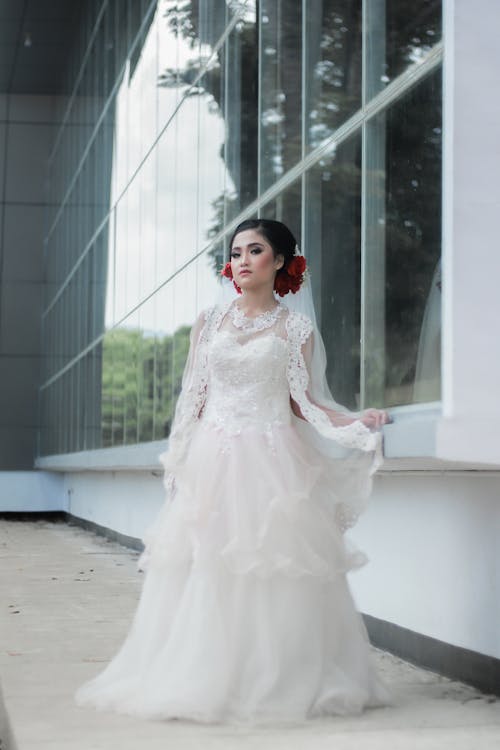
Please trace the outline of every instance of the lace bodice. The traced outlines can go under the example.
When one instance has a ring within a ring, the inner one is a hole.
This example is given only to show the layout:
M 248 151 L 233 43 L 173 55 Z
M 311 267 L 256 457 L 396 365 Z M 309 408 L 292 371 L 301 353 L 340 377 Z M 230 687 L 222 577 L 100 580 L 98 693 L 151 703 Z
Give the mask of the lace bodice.
M 249 427 L 263 431 L 268 430 L 272 425 L 289 423 L 291 418 L 290 396 L 287 378 L 287 342 L 270 329 L 246 340 L 228 330 L 217 331 L 209 346 L 207 359 L 208 371 L 207 397 L 202 418 L 205 422 L 218 426 L 232 434 L 237 434 Z
M 230 450 L 232 437 L 250 428 L 265 434 L 270 450 L 274 450 L 274 427 L 292 423 L 291 399 L 298 408 L 303 419 L 322 439 L 354 452 L 345 466 L 350 498 L 346 503 L 339 501 L 342 493 L 339 489 L 337 508 L 340 526 L 344 529 L 354 524 L 362 505 L 354 499 L 367 497 L 370 478 L 381 462 L 381 435 L 370 431 L 358 418 L 342 412 L 333 401 L 320 404 L 310 392 L 311 384 L 308 359 L 314 335 L 319 336 L 308 317 L 282 307 L 259 316 L 259 320 L 244 319 L 227 307 L 213 308 L 200 317 L 192 330 L 190 352 L 167 451 L 160 456 L 166 471 L 164 482 L 168 490 L 174 489 L 176 470 L 185 460 L 193 431 L 198 424 L 222 430 L 227 437 L 223 444 Z M 369 470 L 363 469 L 361 453 L 369 458 Z M 363 486 L 362 490 L 353 490 L 356 483 Z

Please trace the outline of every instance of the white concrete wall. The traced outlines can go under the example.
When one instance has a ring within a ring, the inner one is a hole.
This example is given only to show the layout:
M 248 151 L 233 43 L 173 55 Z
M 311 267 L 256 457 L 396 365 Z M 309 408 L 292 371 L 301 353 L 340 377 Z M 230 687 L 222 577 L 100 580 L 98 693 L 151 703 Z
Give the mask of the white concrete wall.
M 421 475 L 383 474 L 376 478 L 374 493 L 368 510 L 350 534 L 353 541 L 366 552 L 370 560 L 367 566 L 350 574 L 350 580 L 358 607 L 365 613 L 448 643 L 500 659 L 500 473 L 461 472 L 421 473 Z
M 142 538 L 144 531 L 154 520 L 164 500 L 164 489 L 162 479 L 149 472 L 107 471 L 109 472 L 91 472 L 69 473 L 64 475 L 65 510 L 77 517 L 90 521 L 128 536 Z
M 373 496 L 368 510 L 350 534 L 351 538 L 369 557 L 368 565 L 350 575 L 350 582 L 359 609 L 367 614 L 451 644 L 500 659 L 500 473 L 471 471 L 420 472 L 386 472 L 376 476 Z M 161 477 L 145 471 L 89 471 L 56 473 L 40 472 L 5 472 L 0 474 L 1 510 L 65 510 L 75 516 L 133 537 L 141 538 L 158 513 L 165 496 Z
M 0 473 L 0 511 L 20 512 L 54 511 L 63 509 L 64 497 L 63 476 L 55 473 L 40 471 L 5 471 Z
M 500 152 L 498 140 L 500 129 L 500 99 L 498 95 L 500 3 L 495 0 L 448 0 L 443 3 L 444 53 L 443 251 L 442 255 L 443 277 L 443 364 L 442 373 L 443 419 L 438 428 L 436 444 L 437 455 L 444 459 L 500 464 L 500 441 L 498 437 L 498 425 L 500 421 L 500 349 L 498 345 L 500 326 L 500 296 L 498 292 L 500 273 L 499 228 L 500 204 Z

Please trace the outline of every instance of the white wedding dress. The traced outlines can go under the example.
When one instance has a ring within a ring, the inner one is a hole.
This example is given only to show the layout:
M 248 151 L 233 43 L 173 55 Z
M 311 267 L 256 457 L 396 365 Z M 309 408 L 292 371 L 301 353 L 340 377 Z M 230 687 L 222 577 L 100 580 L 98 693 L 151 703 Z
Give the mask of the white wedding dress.
M 307 349 L 313 328 L 308 319 L 281 306 L 255 320 L 244 318 L 234 302 L 229 308 L 209 311 L 193 328 L 191 351 L 168 451 L 161 457 L 166 469 L 166 502 L 148 536 L 138 566 L 146 571 L 141 598 L 126 642 L 101 674 L 77 690 L 77 703 L 149 718 L 183 718 L 206 722 L 295 722 L 318 715 L 356 713 L 366 707 L 388 703 L 389 695 L 374 670 L 364 623 L 356 611 L 346 581 L 346 571 L 364 562 L 360 553 L 348 548 L 342 532 L 359 513 L 380 448 L 380 436 L 339 411 L 338 418 L 314 404 L 308 395 Z M 301 433 L 307 422 L 312 430 L 344 448 L 343 458 L 331 458 Z M 290 395 L 301 409 L 303 420 L 292 415 Z

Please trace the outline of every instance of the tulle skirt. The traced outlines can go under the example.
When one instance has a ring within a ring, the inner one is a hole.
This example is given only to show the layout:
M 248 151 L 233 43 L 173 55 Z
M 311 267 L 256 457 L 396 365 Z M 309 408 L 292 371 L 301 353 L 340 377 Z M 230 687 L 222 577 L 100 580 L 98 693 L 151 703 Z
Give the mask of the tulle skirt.
M 366 707 L 390 703 L 389 693 L 376 674 L 363 621 L 355 609 L 344 574 L 365 561 L 359 552 L 348 548 L 335 523 L 335 496 L 326 462 L 302 440 L 292 425 L 276 426 L 264 433 L 250 429 L 232 437 L 200 421 L 185 461 L 176 475 L 176 486 L 145 538 L 146 549 L 138 564 L 146 573 L 140 601 L 125 643 L 102 673 L 76 691 L 77 703 L 155 719 L 181 718 L 207 722 L 296 722 L 319 715 L 357 713 Z

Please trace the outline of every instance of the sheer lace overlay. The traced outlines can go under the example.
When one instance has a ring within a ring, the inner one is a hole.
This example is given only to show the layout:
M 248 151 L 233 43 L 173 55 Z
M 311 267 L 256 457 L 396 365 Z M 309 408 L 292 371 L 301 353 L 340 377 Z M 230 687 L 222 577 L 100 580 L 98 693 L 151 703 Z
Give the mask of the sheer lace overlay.
M 354 523 L 366 500 L 380 442 L 354 415 L 316 392 L 308 367 L 319 335 L 306 317 L 281 305 L 253 320 L 226 306 L 203 313 L 191 330 L 191 345 L 168 449 L 160 458 L 165 466 L 166 502 L 144 538 L 145 548 L 138 565 L 146 574 L 139 605 L 124 645 L 103 672 L 78 690 L 77 703 L 150 718 L 184 718 L 210 722 L 253 722 L 296 721 L 320 715 L 354 713 L 390 700 L 373 667 L 366 632 L 352 601 L 344 574 L 367 561 L 340 533 Z M 295 403 L 302 418 L 292 412 Z
M 305 315 L 287 310 L 282 303 L 252 321 L 243 315 L 234 301 L 221 308 L 213 308 L 202 314 L 193 328 L 190 355 L 186 368 L 182 392 L 179 398 L 168 450 L 160 456 L 166 471 L 166 487 L 173 490 L 176 469 L 185 459 L 195 426 L 201 421 L 210 424 L 225 433 L 224 453 L 229 449 L 228 439 L 251 427 L 266 435 L 269 446 L 274 449 L 272 426 L 289 424 L 292 418 L 290 396 L 299 408 L 302 417 L 324 440 L 352 452 L 338 457 L 334 465 L 337 470 L 336 502 L 338 523 L 343 531 L 355 524 L 371 488 L 370 478 L 382 461 L 382 434 L 369 430 L 351 411 L 340 409 L 335 402 L 318 405 L 310 394 L 309 360 L 315 343 L 312 323 Z M 338 472 L 344 474 L 348 468 L 350 481 L 339 481 Z M 314 441 L 306 432 L 305 438 Z

